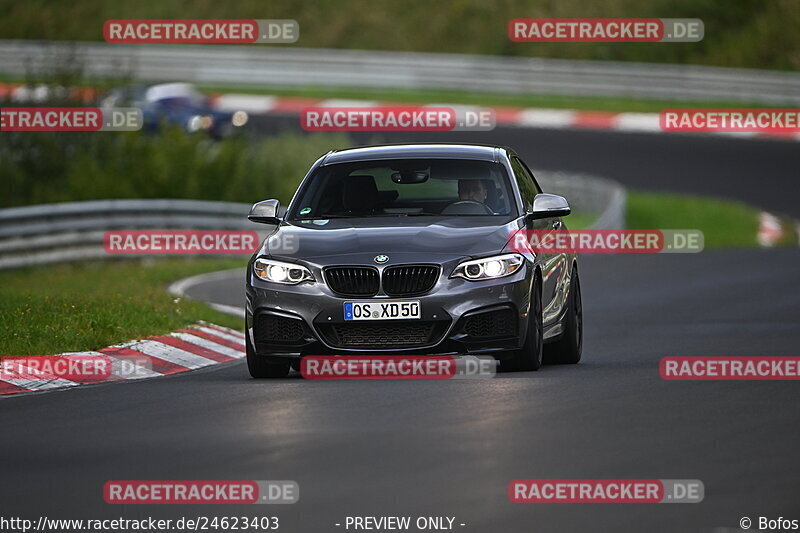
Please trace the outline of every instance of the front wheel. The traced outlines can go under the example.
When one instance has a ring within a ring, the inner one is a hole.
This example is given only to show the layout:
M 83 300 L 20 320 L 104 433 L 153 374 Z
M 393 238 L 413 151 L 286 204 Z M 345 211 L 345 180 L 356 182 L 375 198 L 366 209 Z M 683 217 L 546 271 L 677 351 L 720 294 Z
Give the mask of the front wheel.
M 516 351 L 512 359 L 505 362 L 506 368 L 504 370 L 501 362 L 501 370 L 520 371 L 536 371 L 541 367 L 543 359 L 543 327 L 542 304 L 542 284 L 538 273 L 534 280 L 534 287 L 528 313 L 528 325 L 524 344 L 521 349 Z
M 250 375 L 254 378 L 282 378 L 288 375 L 290 368 L 290 362 L 281 358 L 257 355 L 253 347 L 250 342 L 249 335 L 246 334 L 246 356 L 247 364 Z
M 582 353 L 583 328 L 582 305 L 580 283 L 577 268 L 573 267 L 571 275 L 570 292 L 567 299 L 568 305 L 564 320 L 564 331 L 561 338 L 554 342 L 547 345 L 545 352 L 545 356 L 548 363 L 563 364 L 576 364 L 580 361 Z

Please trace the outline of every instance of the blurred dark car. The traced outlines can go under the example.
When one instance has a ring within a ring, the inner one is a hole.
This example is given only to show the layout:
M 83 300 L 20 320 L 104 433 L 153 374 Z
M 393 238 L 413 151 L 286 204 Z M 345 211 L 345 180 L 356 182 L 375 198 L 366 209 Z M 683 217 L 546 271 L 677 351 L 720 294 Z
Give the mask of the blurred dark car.
M 136 107 L 142 110 L 144 118 L 143 131 L 156 132 L 165 124 L 177 125 L 189 133 L 203 132 L 212 138 L 219 139 L 230 136 L 248 121 L 248 114 L 243 111 L 219 111 L 212 108 L 210 100 L 192 85 L 187 83 L 146 84 L 131 85 L 114 89 L 101 101 L 101 107 Z

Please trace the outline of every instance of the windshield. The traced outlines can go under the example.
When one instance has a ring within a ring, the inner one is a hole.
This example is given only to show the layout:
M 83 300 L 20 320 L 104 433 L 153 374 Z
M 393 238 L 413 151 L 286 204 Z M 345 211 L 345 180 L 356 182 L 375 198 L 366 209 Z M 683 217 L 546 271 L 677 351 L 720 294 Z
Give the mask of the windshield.
M 336 164 L 321 167 L 305 182 L 293 204 L 287 218 L 293 220 L 360 217 L 440 216 L 506 216 L 512 213 L 513 206 L 507 174 L 502 164 L 484 161 L 431 159 L 399 159 Z
M 189 84 L 179 83 L 165 84 L 153 85 L 146 90 L 144 96 L 146 101 L 151 102 L 157 102 L 168 105 L 175 106 L 200 106 L 205 104 L 205 97 L 197 91 L 195 87 Z

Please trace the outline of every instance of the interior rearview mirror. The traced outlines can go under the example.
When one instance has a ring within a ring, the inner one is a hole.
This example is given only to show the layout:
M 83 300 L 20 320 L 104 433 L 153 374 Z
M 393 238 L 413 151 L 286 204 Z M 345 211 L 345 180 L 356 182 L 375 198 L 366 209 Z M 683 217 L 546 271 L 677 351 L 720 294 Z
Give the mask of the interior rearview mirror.
M 253 222 L 271 224 L 280 224 L 279 212 L 280 206 L 279 200 L 275 199 L 270 199 L 256 203 L 252 206 L 248 215 L 248 219 Z
M 564 197 L 557 195 L 540 193 L 536 195 L 534 199 L 532 211 L 527 214 L 531 219 L 538 219 L 552 217 L 562 217 L 570 214 L 571 209 L 567 201 Z
M 392 181 L 399 184 L 415 184 L 422 183 L 428 180 L 429 177 L 428 172 L 415 170 L 402 170 L 398 172 L 394 172 L 391 176 Z

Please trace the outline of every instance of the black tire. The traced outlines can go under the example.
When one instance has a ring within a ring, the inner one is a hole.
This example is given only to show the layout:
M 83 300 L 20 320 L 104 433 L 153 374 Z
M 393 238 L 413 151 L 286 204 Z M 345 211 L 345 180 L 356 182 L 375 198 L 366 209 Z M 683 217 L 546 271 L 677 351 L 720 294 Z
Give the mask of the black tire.
M 568 306 L 564 320 L 564 332 L 558 340 L 548 344 L 545 348 L 545 359 L 547 363 L 558 364 L 576 364 L 580 361 L 582 353 L 583 331 L 582 302 L 580 284 L 577 268 L 573 266 L 571 277 L 571 284 L 567 302 Z
M 534 280 L 534 287 L 528 314 L 528 324 L 525 341 L 521 349 L 516 351 L 514 357 L 500 364 L 501 371 L 536 371 L 541 367 L 543 360 L 543 325 L 542 302 L 542 283 L 538 272 Z
M 245 334 L 246 340 L 246 356 L 247 364 L 250 375 L 254 378 L 280 378 L 287 377 L 290 369 L 290 362 L 281 358 L 257 355 L 249 340 L 249 336 Z

